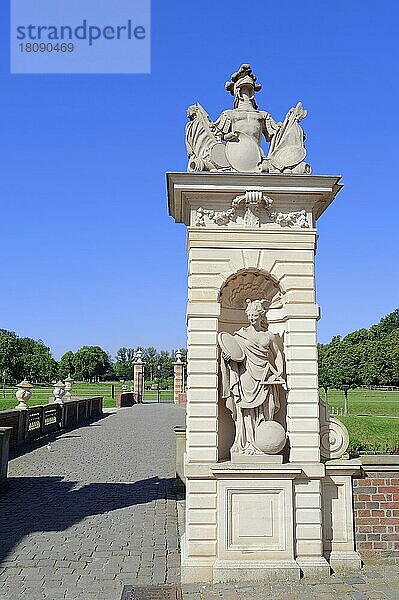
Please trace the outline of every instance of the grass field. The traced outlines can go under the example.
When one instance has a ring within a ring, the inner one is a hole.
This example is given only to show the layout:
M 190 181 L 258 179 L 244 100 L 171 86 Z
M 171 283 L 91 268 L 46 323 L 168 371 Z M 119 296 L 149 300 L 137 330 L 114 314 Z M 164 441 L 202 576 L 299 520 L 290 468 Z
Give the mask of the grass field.
M 393 416 L 399 417 L 399 391 L 384 391 L 370 390 L 363 388 L 359 388 L 348 391 L 348 411 L 350 415 L 370 415 Z M 342 391 L 336 390 L 329 390 L 327 398 L 330 407 L 337 407 L 343 409 L 344 403 L 344 395 Z M 324 391 L 320 390 L 320 394 L 324 399 Z
M 352 416 L 345 417 L 341 416 L 335 418 L 342 421 L 347 428 L 350 436 L 349 451 L 368 451 L 391 452 L 399 452 L 399 419 L 389 418 Z
M 336 417 L 342 421 L 348 429 L 350 437 L 350 443 L 349 450 L 354 451 L 360 450 L 367 451 L 399 452 L 399 391 L 377 391 L 361 388 L 348 391 L 349 415 L 345 417 L 340 415 Z M 90 384 L 77 382 L 73 387 L 73 396 L 104 396 L 104 407 L 115 407 L 115 401 L 112 397 L 112 382 Z M 39 404 L 47 404 L 49 398 L 52 394 L 52 387 L 47 387 L 35 385 L 30 402 L 31 406 Z M 0 390 L 0 410 L 16 407 L 15 388 L 8 388 L 4 399 Z M 344 403 L 343 392 L 336 390 L 328 390 L 328 402 L 331 407 L 342 409 Z M 157 391 L 145 391 L 145 401 L 157 401 Z M 161 394 L 161 400 L 172 399 L 172 389 Z M 121 393 L 121 382 L 114 382 L 115 397 Z M 324 399 L 324 391 L 320 390 L 320 394 Z
M 104 407 L 116 407 L 115 401 L 112 397 L 112 383 L 114 386 L 115 399 L 121 393 L 121 382 L 115 382 L 87 383 L 81 382 L 77 382 L 73 385 L 72 396 L 87 397 L 102 396 L 104 399 Z M 28 405 L 31 406 L 48 403 L 50 397 L 52 397 L 53 388 L 50 386 L 35 385 L 32 391 L 32 395 Z M 2 390 L 0 390 L 0 410 L 15 408 L 17 404 L 15 396 L 16 388 L 6 388 L 6 396 L 4 399 Z M 145 391 L 145 401 L 157 401 L 157 390 L 150 391 Z M 169 389 L 168 391 L 161 391 L 161 400 L 169 398 L 173 395 L 173 390 Z M 130 382 L 127 382 L 128 387 L 130 387 Z
M 386 391 L 370 390 L 363 388 L 359 388 L 348 391 L 348 416 L 335 416 L 344 423 L 348 430 L 350 438 L 349 451 L 358 451 L 399 452 L 399 391 Z M 328 406 L 343 409 L 344 404 L 344 396 L 342 391 L 334 390 L 328 390 Z M 320 391 L 321 395 L 324 399 L 324 392 Z

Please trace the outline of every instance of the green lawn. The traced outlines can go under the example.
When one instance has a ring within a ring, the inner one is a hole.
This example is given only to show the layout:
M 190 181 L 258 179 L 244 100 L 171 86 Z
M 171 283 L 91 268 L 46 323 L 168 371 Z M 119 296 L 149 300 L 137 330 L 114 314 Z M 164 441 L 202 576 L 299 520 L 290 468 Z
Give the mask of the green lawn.
M 347 428 L 350 436 L 349 451 L 369 451 L 392 452 L 399 452 L 399 419 L 372 417 L 348 416 L 349 417 L 340 416 L 336 418 L 343 422 Z
M 399 451 L 399 392 L 370 390 L 361 388 L 348 391 L 349 416 L 337 416 L 348 428 L 350 438 L 350 450 L 376 451 L 389 452 Z M 115 401 L 112 397 L 112 382 L 90 384 L 78 382 L 73 386 L 73 396 L 104 396 L 104 407 L 115 407 Z M 52 387 L 35 385 L 29 405 L 46 404 L 52 393 Z M 8 388 L 6 392 L 6 398 L 2 398 L 2 393 L 0 390 L 0 410 L 16 407 L 15 388 Z M 330 407 L 343 408 L 343 392 L 336 390 L 328 390 L 328 400 Z M 157 391 L 145 391 L 145 401 L 157 401 Z M 114 382 L 115 396 L 121 393 L 121 382 Z M 160 396 L 161 400 L 171 399 L 172 389 Z M 320 389 L 320 394 L 324 399 L 324 391 Z M 130 382 L 126 383 L 130 388 Z
M 348 403 L 349 415 L 371 415 L 394 416 L 399 417 L 399 391 L 382 391 L 370 390 L 363 388 L 348 390 Z M 334 407 L 343 408 L 344 404 L 344 395 L 342 391 L 332 389 L 328 391 L 328 402 L 330 407 Z M 324 391 L 320 390 L 321 397 L 324 398 Z
M 72 396 L 86 397 L 103 396 L 104 400 L 104 407 L 116 407 L 115 401 L 112 397 L 112 383 L 114 384 L 115 398 L 121 393 L 121 382 L 115 382 L 87 383 L 81 382 L 77 382 L 73 385 Z M 41 404 L 47 404 L 50 396 L 52 397 L 53 388 L 50 386 L 35 385 L 32 389 L 32 396 L 29 402 L 30 406 Z M 6 396 L 4 399 L 2 390 L 0 390 L 0 410 L 15 408 L 17 404 L 15 396 L 16 388 L 6 388 Z M 150 391 L 145 391 L 145 401 L 157 401 L 157 390 Z M 169 389 L 168 392 L 161 392 L 161 400 L 172 397 L 173 390 Z M 130 382 L 127 382 L 128 387 L 130 390 Z
M 359 388 L 348 391 L 348 416 L 333 415 L 345 424 L 348 430 L 350 438 L 349 451 L 356 451 L 399 452 L 399 391 L 381 391 Z M 328 402 L 330 407 L 343 409 L 344 403 L 344 396 L 342 391 L 336 390 L 328 390 Z M 324 399 L 324 391 L 320 390 L 320 394 Z

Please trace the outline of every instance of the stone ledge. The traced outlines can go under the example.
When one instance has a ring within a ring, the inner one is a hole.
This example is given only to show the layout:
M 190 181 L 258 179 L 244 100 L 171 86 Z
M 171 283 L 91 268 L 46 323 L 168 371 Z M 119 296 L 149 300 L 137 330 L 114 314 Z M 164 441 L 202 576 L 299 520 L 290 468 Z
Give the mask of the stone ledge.
M 252 464 L 250 463 L 234 463 L 230 461 L 225 462 L 212 465 L 210 469 L 215 478 L 232 478 L 237 477 L 241 479 L 250 478 L 254 476 L 261 478 L 282 478 L 293 479 L 302 473 L 302 469 L 298 466 L 292 464 L 283 464 L 257 463 Z
M 278 580 L 287 581 L 296 581 L 300 579 L 300 568 L 294 560 L 253 561 L 249 560 L 233 561 L 217 560 L 213 566 L 213 583 L 223 583 L 237 581 L 274 581 Z
M 359 458 L 363 469 L 368 470 L 394 471 L 399 470 L 399 455 L 360 455 Z
M 325 463 L 327 475 L 328 474 L 353 475 L 360 472 L 362 465 L 361 461 L 358 459 L 333 459 L 335 460 L 330 460 Z

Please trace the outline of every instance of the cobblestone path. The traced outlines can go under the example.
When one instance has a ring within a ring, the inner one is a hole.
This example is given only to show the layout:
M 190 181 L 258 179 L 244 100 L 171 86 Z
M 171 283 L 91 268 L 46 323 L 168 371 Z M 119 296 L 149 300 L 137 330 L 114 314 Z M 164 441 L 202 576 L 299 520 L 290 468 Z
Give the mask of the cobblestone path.
M 173 426 L 184 423 L 184 408 L 171 404 L 146 404 L 121 410 L 85 427 L 66 432 L 52 442 L 52 452 L 44 445 L 11 460 L 9 466 L 9 488 L 0 494 L 0 598 L 10 600 L 93 600 L 120 600 L 123 584 L 180 581 L 176 499 L 174 493 L 175 448 Z
M 140 585 L 168 582 L 172 583 L 180 581 L 177 502 L 174 487 L 175 448 L 173 426 L 184 422 L 184 408 L 169 404 L 149 404 L 121 410 L 85 427 L 64 433 L 53 440 L 51 453 L 44 444 L 10 460 L 10 485 L 0 496 L 0 600 L 120 600 L 123 584 Z M 301 581 L 293 583 L 190 585 L 183 585 L 183 600 L 268 600 L 399 600 L 399 564 L 369 563 L 360 573 L 333 576 L 321 581 Z

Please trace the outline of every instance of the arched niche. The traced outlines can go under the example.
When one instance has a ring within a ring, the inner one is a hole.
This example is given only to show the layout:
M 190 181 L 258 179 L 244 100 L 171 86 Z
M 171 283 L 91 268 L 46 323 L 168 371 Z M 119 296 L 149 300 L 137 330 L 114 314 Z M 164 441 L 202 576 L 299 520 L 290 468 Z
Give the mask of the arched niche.
M 275 327 L 274 324 L 281 322 L 280 316 L 283 305 L 283 294 L 277 282 L 269 274 L 257 269 L 242 269 L 229 277 L 222 285 L 219 294 L 218 300 L 221 306 L 221 311 L 219 319 L 219 331 L 225 331 L 232 332 L 241 327 L 247 325 L 245 314 L 246 300 L 263 299 L 268 306 L 267 315 L 267 319 L 271 326 L 270 328 L 273 332 L 280 333 L 282 327 Z
M 264 304 L 267 308 L 266 317 L 271 331 L 279 335 L 281 347 L 284 354 L 284 333 L 286 320 L 283 316 L 284 295 L 277 281 L 269 274 L 260 270 L 251 268 L 240 270 L 228 277 L 220 289 L 218 299 L 221 307 L 218 325 L 218 333 L 225 331 L 233 333 L 242 327 L 248 326 L 248 321 L 245 314 L 246 300 L 265 300 Z M 231 415 L 219 393 L 218 410 L 218 452 L 219 460 L 230 459 L 230 449 L 234 439 L 234 424 Z M 274 418 L 286 428 L 286 400 Z M 219 390 L 221 389 L 220 372 L 219 368 Z

